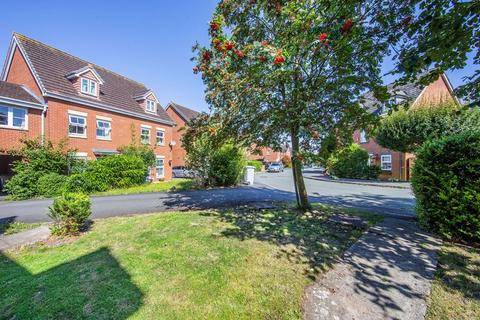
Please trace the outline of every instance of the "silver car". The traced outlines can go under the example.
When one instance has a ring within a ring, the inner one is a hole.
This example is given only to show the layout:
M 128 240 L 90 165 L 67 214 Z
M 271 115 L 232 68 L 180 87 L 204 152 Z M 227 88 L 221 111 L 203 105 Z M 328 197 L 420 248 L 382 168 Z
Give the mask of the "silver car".
M 172 172 L 173 178 L 190 178 L 192 177 L 192 173 L 186 167 L 182 166 L 175 166 L 172 168 Z
M 282 172 L 284 171 L 284 167 L 282 163 L 280 162 L 274 162 L 270 164 L 267 171 L 270 172 Z

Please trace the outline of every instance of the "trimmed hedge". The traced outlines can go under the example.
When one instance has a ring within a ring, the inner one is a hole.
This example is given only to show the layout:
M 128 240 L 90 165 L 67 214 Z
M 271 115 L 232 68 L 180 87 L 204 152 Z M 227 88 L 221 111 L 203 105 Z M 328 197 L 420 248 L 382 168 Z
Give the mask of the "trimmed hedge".
M 421 222 L 425 227 L 447 239 L 459 240 L 480 243 L 480 133 L 463 133 L 426 142 L 418 150 L 412 177 L 412 185 L 417 201 L 417 213 Z
M 332 154 L 327 163 L 327 168 L 329 173 L 334 176 L 341 178 L 364 179 L 377 179 L 381 171 L 379 165 L 368 165 L 368 160 L 369 156 L 367 151 L 363 149 L 357 144 L 352 144 Z

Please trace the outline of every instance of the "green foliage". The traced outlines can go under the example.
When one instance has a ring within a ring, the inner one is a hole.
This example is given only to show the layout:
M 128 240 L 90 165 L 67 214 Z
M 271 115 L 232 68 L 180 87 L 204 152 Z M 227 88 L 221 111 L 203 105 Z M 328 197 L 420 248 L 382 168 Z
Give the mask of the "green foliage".
M 456 105 L 450 104 L 441 105 L 423 106 L 415 109 L 409 110 L 403 108 L 382 119 L 376 133 L 376 141 L 383 147 L 402 152 L 412 152 L 426 141 L 446 135 L 450 135 L 465 132 L 480 132 L 480 109 L 459 109 Z
M 125 154 L 117 155 L 103 157 L 96 161 L 89 163 L 91 164 L 87 170 L 87 174 L 91 179 L 103 181 L 108 185 L 108 188 L 124 188 L 140 184 L 145 182 L 145 180 L 147 169 L 142 158 L 135 155 Z
M 123 154 L 128 155 L 133 155 L 138 157 L 142 159 L 146 168 L 147 168 L 151 167 L 155 165 L 156 158 L 155 154 L 153 150 L 150 146 L 143 144 L 136 143 L 132 142 L 131 144 L 125 146 L 121 146 L 118 150 Z
M 480 62 L 480 40 L 478 36 L 480 32 L 480 5 L 478 0 L 467 1 L 429 0 L 397 1 L 390 2 L 406 13 L 398 16 L 403 32 L 399 35 L 402 42 L 399 52 L 397 68 L 396 72 L 404 74 L 404 80 L 410 81 L 416 80 L 418 75 L 422 75 L 422 82 L 427 83 L 432 81 L 441 73 L 451 69 L 464 69 L 470 54 L 473 58 L 473 66 L 469 68 L 470 74 L 465 73 L 466 82 L 457 89 L 458 94 L 463 95 L 466 101 L 476 101 L 480 99 L 480 70 L 478 66 Z M 410 8 L 415 8 L 415 14 L 406 12 L 399 8 L 403 6 Z M 433 74 L 424 76 L 424 70 L 435 69 Z M 394 30 L 389 30 L 393 34 L 398 31 Z
M 448 239 L 452 239 L 480 243 L 480 133 L 464 133 L 433 140 L 427 142 L 417 150 L 417 158 L 413 170 L 412 185 L 417 201 L 417 214 L 424 226 Z
M 21 149 L 11 152 L 16 155 L 22 158 L 12 164 L 12 171 L 16 174 L 5 183 L 5 191 L 9 193 L 13 199 L 27 199 L 41 195 L 38 189 L 38 180 L 44 175 L 51 173 L 55 173 L 61 175 L 66 175 L 73 160 L 72 155 L 72 150 L 68 150 L 63 142 L 56 146 L 50 141 L 46 141 L 44 145 L 41 145 L 39 140 L 22 140 L 23 145 Z
M 368 161 L 369 156 L 367 151 L 363 149 L 357 144 L 352 144 L 336 152 L 328 159 L 327 168 L 330 174 L 337 177 L 342 178 L 365 179 L 377 179 L 381 171 L 379 167 L 375 165 L 369 166 Z
M 251 166 L 255 167 L 255 171 L 259 172 L 260 171 L 261 171 L 263 167 L 263 163 L 261 161 L 257 160 L 250 160 L 246 161 L 246 163 L 247 166 Z
M 57 235 L 74 235 L 78 233 L 85 224 L 91 213 L 91 204 L 90 199 L 87 195 L 80 193 L 64 193 L 63 195 L 55 199 L 52 206 L 49 209 L 49 217 L 53 219 L 54 223 L 51 229 L 52 234 Z
M 40 177 L 38 181 L 37 190 L 38 195 L 46 197 L 50 197 L 57 196 L 61 194 L 65 191 L 65 188 L 67 183 L 68 177 L 64 175 L 61 175 L 57 173 L 49 173 Z
M 217 186 L 230 186 L 235 185 L 239 182 L 245 167 L 244 154 L 242 150 L 232 144 L 226 144 L 213 151 L 210 159 L 209 178 L 211 184 Z
M 73 174 L 68 177 L 65 187 L 65 191 L 73 193 L 83 193 L 87 194 L 95 192 L 100 192 L 108 190 L 108 184 L 104 181 L 96 180 L 94 176 L 89 173 L 91 172 L 85 172 L 83 173 L 79 173 Z

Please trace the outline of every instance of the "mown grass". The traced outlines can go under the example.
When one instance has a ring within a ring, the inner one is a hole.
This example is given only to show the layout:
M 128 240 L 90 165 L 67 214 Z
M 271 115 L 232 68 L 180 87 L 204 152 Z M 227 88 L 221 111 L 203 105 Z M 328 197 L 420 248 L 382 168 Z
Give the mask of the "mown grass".
M 460 320 L 480 319 L 480 250 L 459 245 L 451 244 L 445 244 L 441 249 L 439 255 L 438 267 L 430 296 L 428 299 L 427 320 L 455 319 Z
M 327 221 L 329 213 L 318 209 L 310 215 L 302 215 L 287 207 L 283 209 L 265 211 L 237 210 L 170 213 L 114 218 L 96 221 L 89 232 L 72 243 L 49 247 L 45 244 L 6 253 L 0 256 L 0 318 L 15 319 L 35 318 L 150 319 L 298 319 L 302 317 L 301 305 L 304 288 L 311 283 L 318 274 L 325 271 L 360 235 L 363 231 Z
M 165 192 L 170 191 L 173 187 L 176 191 L 180 191 L 192 189 L 195 187 L 194 181 L 189 179 L 172 179 L 174 180 L 155 183 L 151 183 L 132 187 L 128 188 L 114 189 L 94 194 L 95 195 L 120 195 L 135 194 L 144 193 L 161 192 Z
M 42 225 L 42 223 L 33 223 L 13 222 L 1 222 L 0 220 L 0 235 L 9 235 L 20 232 L 24 231 L 38 227 Z

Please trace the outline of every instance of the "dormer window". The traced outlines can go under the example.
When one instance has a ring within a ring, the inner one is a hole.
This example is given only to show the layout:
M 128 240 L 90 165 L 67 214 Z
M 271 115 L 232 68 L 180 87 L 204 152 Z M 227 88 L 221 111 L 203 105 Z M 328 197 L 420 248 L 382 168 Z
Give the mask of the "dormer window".
M 96 81 L 84 78 L 81 78 L 81 92 L 87 94 L 95 96 L 97 96 L 97 83 Z
M 156 111 L 156 105 L 155 101 L 151 100 L 146 100 L 146 111 L 149 112 L 155 113 Z

